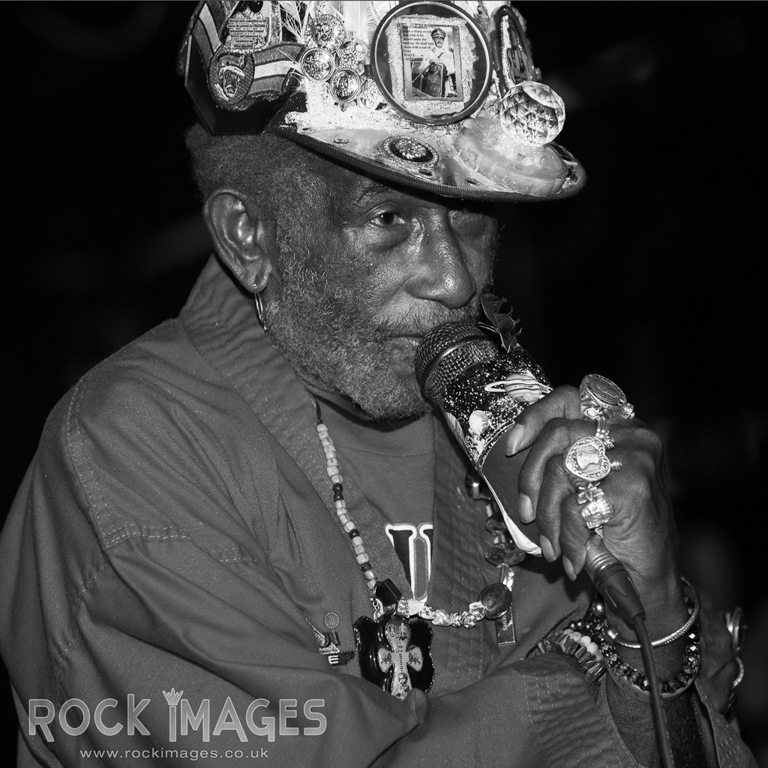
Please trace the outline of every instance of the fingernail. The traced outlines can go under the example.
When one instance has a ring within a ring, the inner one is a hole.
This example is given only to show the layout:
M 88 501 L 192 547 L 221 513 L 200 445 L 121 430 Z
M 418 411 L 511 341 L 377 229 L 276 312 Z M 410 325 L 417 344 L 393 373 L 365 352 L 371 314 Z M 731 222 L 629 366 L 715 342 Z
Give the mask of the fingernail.
M 531 523 L 534 519 L 534 512 L 531 499 L 525 493 L 520 493 L 519 498 L 519 517 L 523 523 Z
M 511 456 L 518 452 L 519 449 L 525 434 L 525 427 L 521 424 L 516 424 L 510 432 L 507 439 L 506 452 L 506 456 Z
M 540 535 L 540 544 L 544 558 L 550 562 L 553 562 L 556 558 L 553 546 L 547 537 Z
M 563 564 L 566 574 L 570 580 L 575 581 L 576 577 L 576 572 L 573 564 L 565 555 L 562 559 Z

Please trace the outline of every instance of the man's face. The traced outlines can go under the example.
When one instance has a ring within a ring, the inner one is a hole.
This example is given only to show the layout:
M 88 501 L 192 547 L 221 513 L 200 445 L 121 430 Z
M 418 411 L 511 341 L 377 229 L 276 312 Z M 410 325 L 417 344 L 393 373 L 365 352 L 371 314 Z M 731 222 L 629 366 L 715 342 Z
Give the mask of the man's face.
M 349 397 L 374 419 L 397 418 L 426 411 L 414 373 L 414 352 L 424 334 L 440 323 L 477 318 L 480 293 L 490 285 L 497 241 L 496 221 L 486 209 L 385 185 L 360 174 L 318 159 L 316 177 L 308 181 L 305 175 L 296 181 L 309 191 L 291 196 L 292 203 L 276 211 L 276 279 L 271 280 L 264 295 L 266 319 L 275 343 L 298 370 L 324 387 Z

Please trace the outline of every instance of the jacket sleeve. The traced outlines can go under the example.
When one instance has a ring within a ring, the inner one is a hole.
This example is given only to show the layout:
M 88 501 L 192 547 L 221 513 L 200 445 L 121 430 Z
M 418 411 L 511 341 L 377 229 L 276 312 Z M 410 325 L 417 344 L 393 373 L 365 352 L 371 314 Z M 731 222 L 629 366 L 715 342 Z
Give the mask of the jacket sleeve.
M 95 427 L 78 414 L 75 396 L 51 419 L 40 452 L 22 487 L 2 540 L 2 611 L 10 617 L 0 639 L 18 702 L 22 729 L 21 764 L 78 765 L 235 765 L 258 758 L 284 766 L 553 765 L 629 766 L 635 764 L 595 697 L 569 659 L 552 654 L 498 667 L 483 680 L 458 692 L 435 698 L 416 691 L 402 703 L 369 683 L 328 665 L 270 561 L 269 546 L 258 538 L 258 524 L 232 513 L 234 487 L 212 455 L 216 439 L 178 425 L 193 416 L 170 409 L 146 411 L 146 398 L 125 408 L 110 403 L 110 430 Z M 254 505 L 281 503 L 266 466 Z M 749 765 L 746 749 L 734 738 L 726 765 Z M 222 540 L 248 542 L 248 546 L 214 547 Z

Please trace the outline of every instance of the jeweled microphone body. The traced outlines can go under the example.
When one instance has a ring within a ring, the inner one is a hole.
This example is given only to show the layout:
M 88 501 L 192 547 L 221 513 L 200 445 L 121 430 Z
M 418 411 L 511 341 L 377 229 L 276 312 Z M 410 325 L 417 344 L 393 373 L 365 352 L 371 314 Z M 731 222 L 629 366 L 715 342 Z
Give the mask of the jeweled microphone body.
M 478 327 L 468 322 L 452 322 L 438 326 L 425 336 L 417 349 L 415 360 L 416 375 L 425 398 L 441 410 L 451 430 L 497 503 L 517 545 L 531 554 L 540 554 L 538 529 L 535 524 L 522 524 L 517 513 L 517 473 L 514 469 L 516 462 L 506 457 L 504 437 L 525 407 L 552 390 L 543 371 L 523 348 L 517 345 L 508 353 L 502 352 L 500 346 Z
M 506 435 L 526 407 L 552 390 L 543 371 L 528 353 L 517 344 L 507 353 L 478 327 L 468 322 L 450 322 L 437 327 L 425 335 L 416 351 L 415 370 L 424 397 L 440 409 L 453 433 L 498 505 L 517 545 L 531 554 L 541 554 L 538 529 L 535 522 L 526 524 L 521 521 L 517 512 L 518 499 L 517 474 L 520 464 L 505 454 Z M 642 614 L 642 606 L 626 569 L 607 549 L 600 536 L 593 534 L 587 543 L 585 569 L 595 585 L 613 609 L 631 624 L 634 615 Z

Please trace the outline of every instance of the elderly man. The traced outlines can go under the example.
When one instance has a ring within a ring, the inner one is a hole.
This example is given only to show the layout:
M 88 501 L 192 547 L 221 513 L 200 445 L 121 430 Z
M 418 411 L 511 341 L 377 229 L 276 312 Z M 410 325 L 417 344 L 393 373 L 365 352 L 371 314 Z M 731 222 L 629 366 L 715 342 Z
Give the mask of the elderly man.
M 513 356 L 522 354 L 495 302 L 485 298 L 496 256 L 497 224 L 487 203 L 569 196 L 584 184 L 583 169 L 571 155 L 549 142 L 562 119 L 559 97 L 529 78 L 533 63 L 492 76 L 497 55 L 526 40 L 519 15 L 504 3 L 485 3 L 480 14 L 444 3 L 372 4 L 362 21 L 357 7 L 206 2 L 197 7 L 181 50 L 180 67 L 201 119 L 187 139 L 216 250 L 178 319 L 161 325 L 90 372 L 56 407 L 2 538 L 2 644 L 21 720 L 20 765 L 231 764 L 263 757 L 280 765 L 647 765 L 656 760 L 656 742 L 634 629 L 610 603 L 597 602 L 583 570 L 591 534 L 583 511 L 595 503 L 605 546 L 627 566 L 645 608 L 676 765 L 755 765 L 724 716 L 735 672 L 727 632 L 678 574 L 674 530 L 658 441 L 631 413 L 615 388 L 549 388 L 535 364 L 524 356 L 520 400 L 511 377 L 496 388 L 521 414 L 500 444 L 509 456 L 504 471 L 516 499 L 504 520 L 478 487 L 464 491 L 469 464 L 443 418 L 425 401 L 414 373 L 414 356 L 423 335 L 447 322 L 487 320 Z M 470 55 L 465 101 L 433 117 L 413 111 L 402 94 L 403 58 L 386 56 L 408 24 L 434 23 L 448 18 Z M 593 439 L 606 470 L 584 486 L 563 461 L 583 438 Z M 225 68 L 233 53 L 243 57 L 236 83 Z

